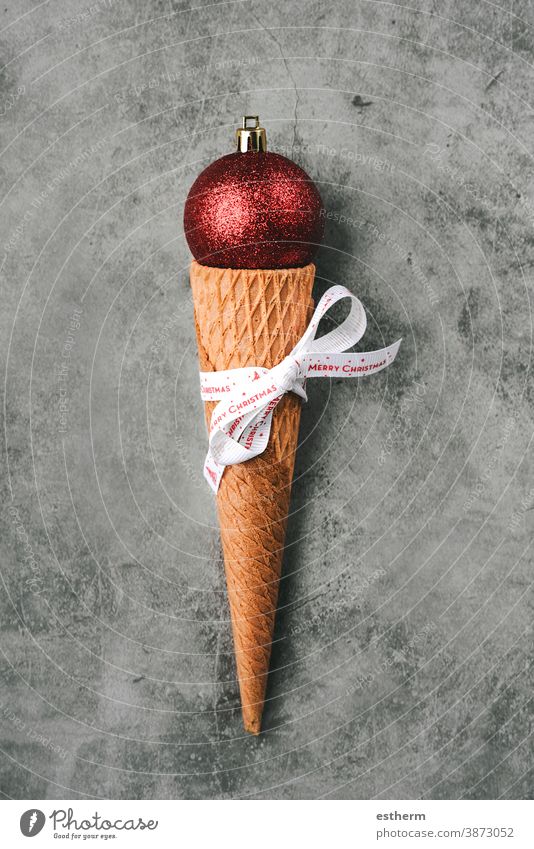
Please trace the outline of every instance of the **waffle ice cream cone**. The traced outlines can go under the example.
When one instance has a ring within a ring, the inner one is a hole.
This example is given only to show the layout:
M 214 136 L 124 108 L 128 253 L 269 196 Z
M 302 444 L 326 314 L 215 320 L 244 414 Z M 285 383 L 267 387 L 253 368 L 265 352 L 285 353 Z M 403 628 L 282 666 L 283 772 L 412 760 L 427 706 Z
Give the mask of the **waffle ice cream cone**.
M 269 444 L 262 454 L 246 462 L 226 467 L 217 496 L 217 505 L 245 731 L 254 734 L 260 733 L 270 658 L 301 409 L 301 401 L 295 394 L 287 393 L 274 410 Z M 273 367 L 288 355 L 305 331 L 313 310 L 312 292 L 315 270 L 313 263 L 301 268 L 270 270 L 224 269 L 204 266 L 193 261 L 190 276 L 194 302 L 196 330 L 201 371 L 217 371 L 248 366 Z M 216 402 L 207 402 L 205 406 L 208 425 Z

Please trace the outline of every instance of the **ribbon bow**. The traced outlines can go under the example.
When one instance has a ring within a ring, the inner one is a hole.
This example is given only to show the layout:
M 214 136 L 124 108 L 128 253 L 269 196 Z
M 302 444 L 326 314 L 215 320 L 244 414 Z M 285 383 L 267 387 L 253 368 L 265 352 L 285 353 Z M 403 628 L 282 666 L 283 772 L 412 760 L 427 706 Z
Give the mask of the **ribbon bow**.
M 364 334 L 367 324 L 365 310 L 361 302 L 345 287 L 337 285 L 330 288 L 322 297 L 304 334 L 289 355 L 273 368 L 250 367 L 214 372 L 200 372 L 201 396 L 204 401 L 219 401 L 212 414 L 209 432 L 209 447 L 204 466 L 204 476 L 213 490 L 217 492 L 225 467 L 251 459 L 264 451 L 268 442 L 274 409 L 286 392 L 293 392 L 306 401 L 305 383 L 306 377 L 333 377 L 340 378 L 359 377 L 378 372 L 392 363 L 401 343 L 400 339 L 389 347 L 366 353 L 342 353 L 356 344 Z M 349 315 L 339 326 L 316 340 L 315 336 L 320 321 L 333 305 L 344 298 L 350 299 L 351 307 Z

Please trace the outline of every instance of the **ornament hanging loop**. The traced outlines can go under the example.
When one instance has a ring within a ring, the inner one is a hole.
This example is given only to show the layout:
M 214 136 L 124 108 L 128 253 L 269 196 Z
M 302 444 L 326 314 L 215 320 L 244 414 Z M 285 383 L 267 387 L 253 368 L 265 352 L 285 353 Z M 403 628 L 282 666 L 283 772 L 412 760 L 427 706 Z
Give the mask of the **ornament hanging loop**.
M 237 151 L 242 153 L 253 152 L 266 152 L 267 148 L 266 135 L 265 129 L 260 126 L 259 120 L 259 116 L 245 115 L 242 119 L 242 127 L 236 130 L 236 137 Z M 249 126 L 249 122 L 254 122 L 253 126 Z

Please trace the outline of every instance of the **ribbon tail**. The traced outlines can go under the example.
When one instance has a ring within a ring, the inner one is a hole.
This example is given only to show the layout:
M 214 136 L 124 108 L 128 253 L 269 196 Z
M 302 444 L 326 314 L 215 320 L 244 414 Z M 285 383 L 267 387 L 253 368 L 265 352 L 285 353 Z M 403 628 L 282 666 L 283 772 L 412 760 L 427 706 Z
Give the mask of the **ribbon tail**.
M 226 467 L 215 460 L 209 450 L 204 463 L 204 476 L 207 482 L 214 493 L 217 494 L 222 476 Z

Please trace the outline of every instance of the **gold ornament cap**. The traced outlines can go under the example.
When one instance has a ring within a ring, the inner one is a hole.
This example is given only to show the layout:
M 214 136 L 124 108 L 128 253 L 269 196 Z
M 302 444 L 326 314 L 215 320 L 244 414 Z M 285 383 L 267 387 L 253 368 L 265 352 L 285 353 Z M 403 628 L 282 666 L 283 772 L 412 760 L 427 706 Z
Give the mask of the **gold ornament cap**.
M 236 130 L 236 135 L 237 151 L 242 153 L 251 152 L 266 152 L 267 148 L 266 135 L 265 129 L 260 126 L 259 120 L 259 116 L 245 115 L 242 119 L 242 126 Z M 254 122 L 254 126 L 249 126 L 249 122 Z

